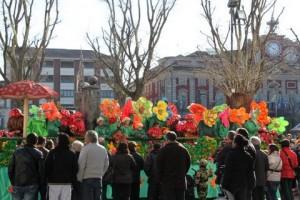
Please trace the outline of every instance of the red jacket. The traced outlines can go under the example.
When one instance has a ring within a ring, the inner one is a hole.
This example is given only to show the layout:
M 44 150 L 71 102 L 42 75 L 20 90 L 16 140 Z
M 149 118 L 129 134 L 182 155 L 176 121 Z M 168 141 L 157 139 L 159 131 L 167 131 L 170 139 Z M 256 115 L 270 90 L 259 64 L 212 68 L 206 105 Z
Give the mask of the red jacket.
M 295 178 L 295 173 L 294 169 L 298 166 L 298 161 L 297 156 L 290 148 L 286 147 L 284 147 L 280 152 L 280 156 L 282 160 L 282 165 L 281 178 Z M 290 162 L 288 158 L 288 156 L 290 158 Z

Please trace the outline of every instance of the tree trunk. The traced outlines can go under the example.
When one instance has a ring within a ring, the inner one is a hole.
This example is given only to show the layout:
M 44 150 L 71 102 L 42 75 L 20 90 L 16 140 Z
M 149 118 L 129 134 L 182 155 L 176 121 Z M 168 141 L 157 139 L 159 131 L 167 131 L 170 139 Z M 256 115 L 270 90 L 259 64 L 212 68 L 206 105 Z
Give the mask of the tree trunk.
M 250 105 L 253 99 L 253 95 L 251 95 L 243 93 L 235 93 L 230 96 L 226 96 L 226 101 L 227 105 L 231 108 L 236 108 L 245 107 L 248 113 L 250 110 Z

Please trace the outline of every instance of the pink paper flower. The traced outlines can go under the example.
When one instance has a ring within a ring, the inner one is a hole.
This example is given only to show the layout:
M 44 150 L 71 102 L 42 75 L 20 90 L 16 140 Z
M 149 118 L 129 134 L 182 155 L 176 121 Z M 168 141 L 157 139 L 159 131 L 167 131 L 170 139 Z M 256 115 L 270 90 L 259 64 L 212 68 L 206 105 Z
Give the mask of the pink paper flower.
M 225 110 L 219 114 L 219 118 L 220 118 L 223 125 L 227 128 L 229 128 L 230 124 L 229 120 L 229 116 L 230 114 L 229 109 L 227 109 Z

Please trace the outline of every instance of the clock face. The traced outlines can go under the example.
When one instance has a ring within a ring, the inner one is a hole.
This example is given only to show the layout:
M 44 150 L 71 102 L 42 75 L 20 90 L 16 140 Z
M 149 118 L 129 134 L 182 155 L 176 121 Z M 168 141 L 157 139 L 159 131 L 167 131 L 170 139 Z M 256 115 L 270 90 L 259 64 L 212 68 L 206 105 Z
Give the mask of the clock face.
M 268 56 L 272 57 L 276 57 L 280 56 L 281 52 L 281 47 L 279 43 L 275 42 L 270 42 L 266 44 L 266 52 Z
M 288 48 L 284 51 L 284 58 L 285 60 L 288 64 L 293 65 L 297 63 L 299 59 L 299 55 L 297 49 L 292 47 Z

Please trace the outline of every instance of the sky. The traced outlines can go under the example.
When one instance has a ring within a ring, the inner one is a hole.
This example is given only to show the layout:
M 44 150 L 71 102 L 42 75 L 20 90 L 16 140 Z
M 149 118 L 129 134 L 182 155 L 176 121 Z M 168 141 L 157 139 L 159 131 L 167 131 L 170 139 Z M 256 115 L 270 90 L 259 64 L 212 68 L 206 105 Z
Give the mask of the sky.
M 90 49 L 85 35 L 89 33 L 92 37 L 101 36 L 101 29 L 107 25 L 108 11 L 105 3 L 101 0 L 59 0 L 59 8 L 60 12 L 59 17 L 61 22 L 57 26 L 54 35 L 54 37 L 49 46 L 51 48 L 82 49 Z M 200 0 L 178 0 L 170 15 L 159 42 L 155 54 L 156 58 L 161 58 L 167 56 L 185 55 L 193 52 L 199 49 L 206 50 L 210 48 L 205 37 L 201 32 L 209 33 L 207 23 L 201 15 L 201 11 Z M 300 36 L 300 14 L 299 10 L 300 6 L 300 0 L 278 0 L 275 12 L 275 16 L 285 6 L 284 12 L 280 19 L 279 23 L 278 33 L 283 34 L 292 39 L 295 39 L 290 30 L 291 26 Z M 216 7 L 215 18 L 220 27 L 227 28 L 229 16 L 229 10 L 227 7 L 228 0 L 211 0 L 212 4 Z M 32 28 L 38 32 L 38 28 L 40 23 L 37 13 Z M 36 7 L 36 10 L 42 10 L 42 3 Z M 241 0 L 246 3 L 251 0 Z M 271 16 L 267 16 L 266 20 L 269 20 Z M 263 30 L 267 30 L 267 27 L 263 27 Z M 141 13 L 145 13 L 144 8 Z M 44 2 L 39 0 L 35 2 Z

